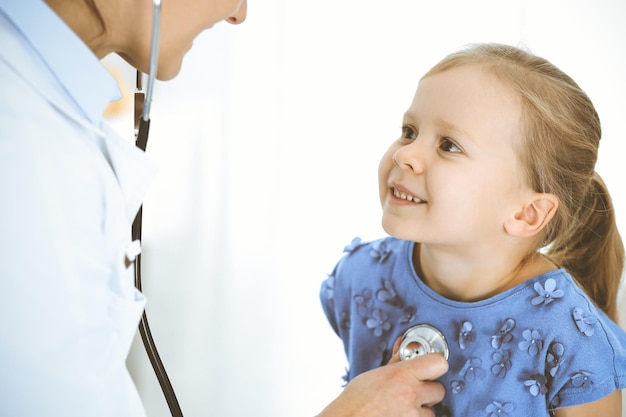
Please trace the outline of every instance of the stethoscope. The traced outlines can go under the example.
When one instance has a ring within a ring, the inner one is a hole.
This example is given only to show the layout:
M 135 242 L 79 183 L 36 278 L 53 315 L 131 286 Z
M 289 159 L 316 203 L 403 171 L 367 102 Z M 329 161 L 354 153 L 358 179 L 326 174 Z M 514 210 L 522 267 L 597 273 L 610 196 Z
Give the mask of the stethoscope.
M 427 324 L 419 324 L 408 329 L 402 336 L 400 344 L 399 352 L 401 360 L 409 360 L 425 354 L 434 353 L 438 353 L 443 354 L 446 360 L 448 359 L 449 351 L 445 336 L 436 328 Z
M 150 113 L 154 83 L 156 76 L 158 60 L 158 50 L 160 27 L 161 0 L 153 0 L 153 26 L 147 86 L 145 95 L 143 89 L 143 74 L 137 70 L 135 98 L 135 132 L 136 144 L 142 151 L 146 150 L 150 124 Z M 426 324 L 419 324 L 408 329 L 403 335 L 400 345 L 400 360 L 409 360 L 421 355 L 432 353 L 442 353 L 448 360 L 448 346 L 444 336 L 438 329 Z M 140 322 L 139 329 L 144 347 L 149 358 L 166 400 L 172 416 L 183 416 L 182 412 L 174 391 L 151 334 L 145 309 Z M 132 226 L 132 239 L 141 242 L 142 216 L 142 207 L 140 207 Z M 134 263 L 135 285 L 138 290 L 142 291 L 141 278 L 141 253 L 136 258 Z
M 147 144 L 150 122 L 150 113 L 154 83 L 157 71 L 161 7 L 161 0 L 153 0 L 153 23 L 147 86 L 145 95 L 143 89 L 143 74 L 137 70 L 135 97 L 135 130 L 136 146 L 145 152 Z M 160 385 L 171 413 L 173 417 L 183 416 L 180 406 L 164 366 L 161 360 L 151 333 L 145 309 L 139 325 L 139 331 L 147 354 Z M 132 240 L 141 242 L 142 218 L 142 207 L 140 207 L 132 225 Z M 135 259 L 134 265 L 135 285 L 138 290 L 142 291 L 141 278 L 141 253 Z

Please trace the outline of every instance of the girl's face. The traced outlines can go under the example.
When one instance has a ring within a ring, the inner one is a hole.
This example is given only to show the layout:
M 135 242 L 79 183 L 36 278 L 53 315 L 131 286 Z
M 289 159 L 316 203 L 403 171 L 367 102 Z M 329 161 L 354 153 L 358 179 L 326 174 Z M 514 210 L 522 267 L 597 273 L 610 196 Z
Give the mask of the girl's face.
M 514 213 L 524 194 L 530 191 L 524 184 L 514 145 L 520 138 L 521 103 L 518 97 L 493 75 L 475 64 L 451 69 L 422 79 L 417 89 L 413 102 L 404 116 L 401 137 L 393 143 L 383 157 L 379 167 L 380 198 L 383 209 L 383 227 L 390 235 L 403 239 L 446 246 L 473 245 L 480 239 L 497 239 L 503 232 L 505 219 Z

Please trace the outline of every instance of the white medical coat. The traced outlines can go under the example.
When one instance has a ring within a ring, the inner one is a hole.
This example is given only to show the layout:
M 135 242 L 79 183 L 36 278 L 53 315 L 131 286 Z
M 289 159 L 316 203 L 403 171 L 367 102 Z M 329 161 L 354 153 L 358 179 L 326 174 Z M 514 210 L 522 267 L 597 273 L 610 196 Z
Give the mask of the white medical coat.
M 125 253 L 130 243 L 130 226 L 155 169 L 143 153 L 118 135 L 101 119 L 103 111 L 111 100 L 119 97 L 119 90 L 115 81 L 78 37 L 40 0 L 0 0 L 0 416 L 17 416 L 144 416 L 143 407 L 124 363 L 145 304 L 144 297 L 134 288 L 132 269 L 125 266 Z

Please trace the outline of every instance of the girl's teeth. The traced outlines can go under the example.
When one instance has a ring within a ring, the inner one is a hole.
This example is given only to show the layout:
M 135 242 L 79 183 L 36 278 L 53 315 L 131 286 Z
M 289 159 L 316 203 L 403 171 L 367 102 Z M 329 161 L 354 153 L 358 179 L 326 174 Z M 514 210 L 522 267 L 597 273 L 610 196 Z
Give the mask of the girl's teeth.
M 398 191 L 394 189 L 394 195 L 396 198 L 400 198 L 411 202 L 420 202 L 420 200 L 414 197 Z

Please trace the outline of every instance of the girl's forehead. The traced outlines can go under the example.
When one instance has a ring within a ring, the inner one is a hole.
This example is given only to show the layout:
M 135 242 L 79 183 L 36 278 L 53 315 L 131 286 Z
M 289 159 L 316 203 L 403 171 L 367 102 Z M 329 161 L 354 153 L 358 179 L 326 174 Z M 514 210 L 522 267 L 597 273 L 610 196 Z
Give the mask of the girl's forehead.
M 449 87 L 445 89 L 447 94 L 455 93 L 463 95 L 471 94 L 472 97 L 484 97 L 489 95 L 504 96 L 516 96 L 517 94 L 514 90 L 485 65 L 477 64 L 465 64 L 427 75 L 421 79 L 418 85 L 418 91 L 434 84 L 440 89 L 442 86 Z
M 521 128 L 522 100 L 515 91 L 487 69 L 479 65 L 464 65 L 426 76 L 419 83 L 412 103 L 405 115 L 406 119 L 426 128 L 428 124 L 448 134 L 460 133 L 459 138 L 465 137 L 477 142 L 485 142 L 492 138 L 518 138 Z
M 426 76 L 420 80 L 409 112 L 414 111 L 425 112 L 436 110 L 458 116 L 476 116 L 483 115 L 478 119 L 484 119 L 488 117 L 501 117 L 509 115 L 518 121 L 521 113 L 521 99 L 518 93 L 489 70 L 479 65 L 464 65 L 459 67 L 454 67 L 438 73 Z

